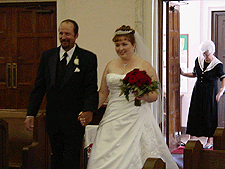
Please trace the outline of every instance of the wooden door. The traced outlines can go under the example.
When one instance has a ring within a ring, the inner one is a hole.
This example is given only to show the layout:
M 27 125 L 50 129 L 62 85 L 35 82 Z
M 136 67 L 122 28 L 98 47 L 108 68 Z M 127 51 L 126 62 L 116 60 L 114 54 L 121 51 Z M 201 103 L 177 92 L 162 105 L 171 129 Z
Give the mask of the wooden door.
M 222 11 L 218 12 L 212 12 L 212 39 L 214 42 L 216 47 L 215 54 L 216 57 L 223 62 L 224 66 L 224 72 L 225 70 L 225 11 Z M 219 106 L 218 121 L 218 126 L 221 127 L 225 127 L 225 97 L 223 96 L 222 96 L 219 102 Z M 221 86 L 221 82 L 219 82 L 219 87 Z
M 166 2 L 166 26 L 166 81 L 166 103 L 167 129 L 166 136 L 168 145 L 171 150 L 176 148 L 181 138 L 180 113 L 180 10 L 179 5 L 175 4 L 171 2 Z
M 56 2 L 52 3 L 28 3 L 6 4 L 0 4 L 0 47 L 1 45 L 0 54 L 0 76 L 0 96 L 1 94 L 0 103 L 0 109 L 26 109 L 28 105 L 29 95 L 33 87 L 35 80 L 37 72 L 38 65 L 41 57 L 42 52 L 48 49 L 55 47 L 57 42 L 56 37 L 57 36 L 56 31 Z M 45 109 L 45 100 L 41 107 L 41 109 Z
M 2 8 L 1 6 L 0 11 L 0 56 L 0 108 L 3 108 L 2 104 L 3 105 L 6 107 L 9 107 L 10 103 L 9 90 L 9 84 L 11 84 L 11 79 L 8 79 L 8 78 L 11 74 L 11 67 L 6 63 L 11 63 L 12 48 L 11 45 L 11 33 L 12 29 L 11 18 L 11 9 L 10 7 L 6 7 Z

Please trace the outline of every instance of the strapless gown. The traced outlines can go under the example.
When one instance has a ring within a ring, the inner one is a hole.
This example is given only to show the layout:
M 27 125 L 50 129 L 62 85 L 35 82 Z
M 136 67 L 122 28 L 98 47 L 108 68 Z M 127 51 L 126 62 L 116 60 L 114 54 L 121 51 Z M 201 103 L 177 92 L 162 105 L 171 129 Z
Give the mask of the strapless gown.
M 121 91 L 119 87 L 121 83 L 120 79 L 122 79 L 126 76 L 112 73 L 108 73 L 106 78 L 107 84 L 111 94 L 105 113 L 99 125 L 95 139 L 88 162 L 88 169 L 140 169 L 143 167 L 145 160 L 149 157 L 157 158 L 161 158 L 166 164 L 167 168 L 172 169 L 178 169 L 178 168 L 165 142 L 164 138 L 160 129 L 158 125 L 155 120 L 153 113 L 151 111 L 150 104 L 144 101 L 141 106 L 134 106 L 134 96 L 130 95 L 130 99 L 129 103 L 124 96 L 125 95 L 119 96 Z

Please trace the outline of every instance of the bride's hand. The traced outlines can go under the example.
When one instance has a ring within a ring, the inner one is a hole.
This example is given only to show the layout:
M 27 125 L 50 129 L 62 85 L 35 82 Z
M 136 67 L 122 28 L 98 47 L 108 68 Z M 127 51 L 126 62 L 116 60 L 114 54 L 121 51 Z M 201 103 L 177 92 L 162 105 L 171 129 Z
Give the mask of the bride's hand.
M 145 94 L 140 96 L 136 96 L 137 94 L 137 92 L 134 92 L 134 95 L 137 97 L 134 97 L 138 100 L 145 100 L 145 102 L 148 96 L 148 94 Z
M 147 102 L 151 102 L 149 103 L 156 101 L 158 97 L 158 94 L 155 92 L 151 93 L 153 92 L 150 92 L 140 96 L 136 96 L 136 92 L 134 92 L 134 95 L 137 97 L 134 97 L 138 100 L 145 100 Z
M 143 100 L 147 101 L 149 96 L 147 95 L 149 94 L 143 94 L 145 95 L 134 97 L 138 100 Z

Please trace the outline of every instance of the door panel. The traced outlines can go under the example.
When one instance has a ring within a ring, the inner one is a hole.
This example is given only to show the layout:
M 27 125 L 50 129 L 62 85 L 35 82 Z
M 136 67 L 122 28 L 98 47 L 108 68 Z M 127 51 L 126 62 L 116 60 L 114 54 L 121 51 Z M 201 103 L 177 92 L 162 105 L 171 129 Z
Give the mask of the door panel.
M 166 99 L 167 127 L 167 145 L 168 143 L 170 150 L 175 149 L 180 141 L 181 128 L 180 123 L 180 68 L 180 12 L 179 5 L 175 4 L 171 2 L 167 2 L 166 10 L 167 14 L 167 19 L 166 46 L 166 84 L 167 88 L 166 89 Z
M 5 82 L 0 89 L 5 96 L 7 102 L 3 100 L 0 104 L 0 108 L 26 109 L 28 105 L 29 95 L 33 87 L 35 80 L 37 72 L 38 66 L 41 56 L 42 52 L 46 50 L 51 48 L 56 47 L 56 29 L 56 3 L 26 3 L 22 5 L 18 4 L 10 5 L 10 7 L 0 6 L 0 9 L 11 9 L 6 12 L 8 14 L 1 14 L 6 16 L 8 15 L 11 17 L 10 22 L 6 19 L 11 29 L 6 32 L 4 36 L 8 36 L 8 40 L 7 40 L 12 47 L 10 56 L 8 60 L 5 59 L 5 62 L 1 62 L 2 65 L 0 69 L 4 69 L 4 66 L 8 64 L 11 66 L 11 72 L 10 77 L 6 76 L 3 80 L 0 80 Z M 7 89 L 6 84 L 7 78 L 10 79 L 11 77 L 11 87 Z M 44 101 L 40 109 L 45 109 L 46 101 Z M 0 19 L 4 19 L 1 16 Z
M 214 42 L 216 47 L 215 54 L 216 57 L 223 62 L 224 66 L 224 72 L 225 70 L 225 11 L 222 11 L 218 12 L 212 12 L 212 39 Z M 225 109 L 225 97 L 223 96 L 222 96 L 219 102 L 219 106 L 218 121 L 218 126 L 221 127 L 225 127 L 225 113 L 224 115 Z M 219 87 L 221 86 L 221 82 L 219 80 Z
M 7 85 L 11 83 L 9 78 L 7 77 L 11 76 L 11 65 L 6 64 L 10 62 L 11 62 L 11 22 L 10 24 L 11 18 L 11 8 L 6 7 L 6 8 L 0 10 L 0 47 L 1 45 L 0 52 L 0 97 L 0 107 L 2 107 L 3 103 L 5 107 L 10 107 L 10 96 L 9 98 L 10 93 L 9 89 L 11 86 Z

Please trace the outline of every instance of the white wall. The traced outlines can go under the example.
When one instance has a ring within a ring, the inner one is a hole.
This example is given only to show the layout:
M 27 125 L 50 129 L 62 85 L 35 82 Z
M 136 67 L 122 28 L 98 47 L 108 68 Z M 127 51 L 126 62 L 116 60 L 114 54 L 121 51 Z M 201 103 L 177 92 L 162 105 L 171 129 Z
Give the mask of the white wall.
M 198 47 L 200 43 L 200 2 L 188 2 L 188 5 L 182 5 L 180 9 L 180 34 L 188 34 L 189 36 L 189 55 L 187 72 L 192 72 L 194 65 L 195 58 L 196 58 L 199 53 Z M 182 100 L 182 106 L 181 125 L 182 127 L 186 126 L 187 121 L 188 109 L 189 107 L 192 90 L 196 79 L 194 78 L 187 78 L 187 93 L 183 93 L 184 95 L 183 99 Z
M 183 34 L 189 34 L 189 66 L 187 70 L 187 72 L 192 72 L 194 66 L 194 62 L 196 58 L 200 53 L 198 47 L 202 41 L 211 39 L 211 12 L 213 11 L 220 10 L 224 10 L 225 12 L 225 0 L 191 0 L 193 1 L 188 1 L 188 5 L 183 5 L 181 6 L 180 17 L 180 33 Z M 184 93 L 183 102 L 182 106 L 181 125 L 182 127 L 186 127 L 188 112 L 193 87 L 196 80 L 196 78 L 188 78 L 187 81 L 188 84 L 187 93 Z

